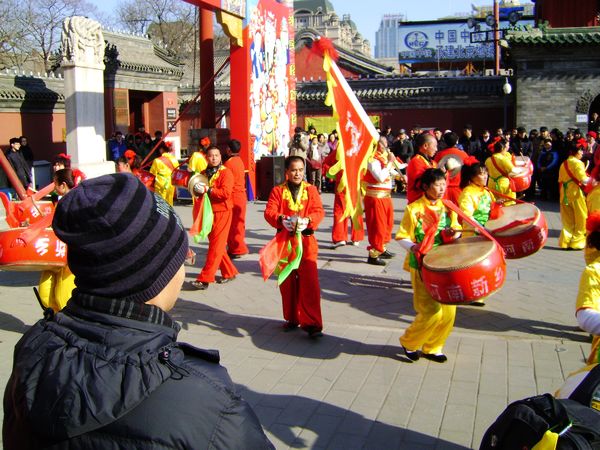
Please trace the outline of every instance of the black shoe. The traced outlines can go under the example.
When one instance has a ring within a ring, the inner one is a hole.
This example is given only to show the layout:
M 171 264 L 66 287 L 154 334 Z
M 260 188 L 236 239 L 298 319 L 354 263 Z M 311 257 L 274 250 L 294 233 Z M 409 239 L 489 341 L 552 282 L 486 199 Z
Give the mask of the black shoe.
M 369 264 L 379 266 L 384 266 L 387 264 L 382 260 L 378 258 L 380 257 L 370 257 L 369 255 L 367 262 Z
M 224 284 L 228 283 L 236 278 L 235 276 L 227 278 L 222 278 L 219 280 L 219 284 Z
M 378 256 L 380 257 L 378 258 L 386 259 L 390 259 L 396 256 L 394 253 L 390 252 L 387 250 L 386 250 Z
M 483 301 L 474 301 L 469 304 L 472 306 L 482 307 L 485 306 L 485 302 Z
M 420 356 L 419 351 L 410 351 L 403 346 L 402 347 L 404 352 L 407 358 L 411 360 L 411 361 L 415 361 L 419 360 Z
M 204 290 L 208 289 L 209 285 L 209 283 L 197 281 L 194 281 L 190 284 L 192 284 L 192 286 L 198 290 Z
M 297 323 L 289 322 L 291 321 L 286 321 L 282 327 L 284 332 L 289 332 L 294 330 L 297 329 L 298 325 Z
M 232 259 L 232 260 L 241 258 L 242 255 L 238 254 L 228 254 L 229 258 Z
M 323 335 L 322 331 L 318 330 L 316 330 L 308 333 L 309 338 L 310 338 L 314 339 L 323 337 Z
M 443 354 L 427 354 L 423 353 L 422 356 L 427 359 L 438 363 L 443 363 L 447 361 L 447 356 Z

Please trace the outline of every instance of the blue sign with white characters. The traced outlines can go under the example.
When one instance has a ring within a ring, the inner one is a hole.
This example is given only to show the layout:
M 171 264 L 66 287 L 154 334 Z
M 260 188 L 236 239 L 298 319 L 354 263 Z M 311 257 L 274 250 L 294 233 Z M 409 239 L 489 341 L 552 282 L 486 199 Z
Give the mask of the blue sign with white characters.
M 415 22 L 399 22 L 399 37 L 400 41 L 399 58 L 399 63 L 408 63 L 467 60 L 473 61 L 488 60 L 494 60 L 494 47 L 493 42 L 472 42 L 471 35 L 474 30 L 468 28 L 466 19 L 462 20 Z M 493 30 L 483 21 L 478 21 L 481 33 Z M 518 22 L 518 26 L 533 25 L 533 20 L 525 19 Z M 507 21 L 500 21 L 500 29 L 508 29 L 511 24 Z

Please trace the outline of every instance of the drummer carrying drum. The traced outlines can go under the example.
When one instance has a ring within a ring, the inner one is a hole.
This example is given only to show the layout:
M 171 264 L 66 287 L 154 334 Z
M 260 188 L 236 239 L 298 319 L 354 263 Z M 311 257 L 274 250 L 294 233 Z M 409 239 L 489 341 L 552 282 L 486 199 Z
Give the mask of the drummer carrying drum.
M 460 227 L 456 214 L 445 207 L 442 201 L 446 188 L 446 175 L 439 169 L 428 169 L 422 174 L 421 185 L 424 195 L 407 206 L 399 229 L 395 237 L 399 244 L 408 251 L 404 269 L 410 271 L 413 290 L 413 305 L 417 314 L 413 322 L 399 339 L 406 355 L 410 360 L 415 361 L 422 356 L 433 361 L 443 363 L 448 359 L 442 352 L 444 344 L 453 327 L 457 306 L 443 304 L 434 300 L 425 287 L 421 278 L 420 267 L 422 257 L 427 250 L 427 242 L 433 241 L 433 246 L 452 241 L 460 236 Z
M 485 164 L 489 174 L 488 187 L 500 193 L 512 198 L 516 198 L 516 193 L 511 186 L 511 178 L 518 177 L 524 174 L 523 169 L 514 165 L 512 161 L 512 156 L 509 152 L 510 142 L 503 138 L 499 138 L 492 146 L 493 154 L 486 160 Z

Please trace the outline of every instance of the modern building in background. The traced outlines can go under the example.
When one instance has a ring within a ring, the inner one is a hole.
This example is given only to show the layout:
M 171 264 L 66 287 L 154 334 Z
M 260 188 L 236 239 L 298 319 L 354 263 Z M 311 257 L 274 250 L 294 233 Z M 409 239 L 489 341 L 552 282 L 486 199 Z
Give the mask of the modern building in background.
M 396 58 L 398 54 L 400 41 L 399 36 L 399 28 L 398 23 L 406 20 L 405 16 L 401 14 L 385 14 L 382 18 L 379 28 L 375 35 L 375 49 L 374 54 L 375 58 Z

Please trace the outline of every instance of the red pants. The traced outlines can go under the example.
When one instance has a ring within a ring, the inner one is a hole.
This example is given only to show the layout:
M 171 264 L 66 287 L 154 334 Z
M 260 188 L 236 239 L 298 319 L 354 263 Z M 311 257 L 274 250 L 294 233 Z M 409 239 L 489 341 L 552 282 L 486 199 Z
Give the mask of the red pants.
M 322 322 L 320 300 L 320 288 L 318 276 L 317 265 L 318 244 L 314 236 L 302 237 L 303 249 L 303 256 L 298 269 L 293 271 L 280 286 L 280 290 L 282 297 L 284 319 L 289 322 L 298 324 L 303 328 L 311 328 L 317 330 L 322 330 Z
M 455 204 L 457 205 L 459 204 L 459 200 L 458 200 L 462 191 L 462 189 L 458 186 L 448 186 L 448 187 L 445 193 L 444 198 L 445 198 L 451 201 Z
M 245 223 L 247 199 L 244 191 L 239 193 L 234 193 L 233 196 L 232 220 L 228 236 L 227 243 L 228 253 L 231 255 L 243 255 L 249 252 L 248 248 L 245 242 Z
M 365 196 L 364 201 L 366 222 L 369 245 L 368 250 L 374 250 L 379 253 L 385 252 L 385 245 L 390 241 L 394 223 L 393 212 L 393 205 L 391 197 L 379 198 L 369 196 Z
M 215 282 L 215 276 L 217 269 L 220 269 L 223 278 L 231 278 L 239 273 L 233 264 L 226 251 L 227 238 L 232 216 L 231 210 L 225 211 L 218 211 L 214 212 L 214 220 L 212 229 L 208 237 L 209 243 L 205 264 L 201 272 L 197 277 L 197 281 L 208 283 Z
M 345 207 L 345 200 L 343 194 L 335 192 L 334 203 L 333 209 L 334 219 L 332 231 L 332 240 L 334 243 L 348 240 L 348 224 L 349 218 L 347 218 L 340 220 L 343 214 Z M 359 218 L 359 229 L 355 229 L 350 220 L 350 225 L 352 226 L 351 239 L 354 242 L 358 242 L 364 239 L 363 219 L 361 215 Z

